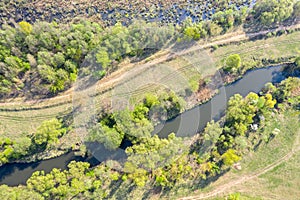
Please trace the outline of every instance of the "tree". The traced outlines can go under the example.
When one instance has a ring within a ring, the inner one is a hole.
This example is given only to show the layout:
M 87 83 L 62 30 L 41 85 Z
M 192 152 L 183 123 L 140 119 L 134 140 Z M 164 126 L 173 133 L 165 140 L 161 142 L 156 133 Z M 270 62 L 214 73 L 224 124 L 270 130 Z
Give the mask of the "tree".
M 151 132 L 152 132 L 154 128 L 150 121 L 148 120 L 147 115 L 149 109 L 148 108 L 141 105 L 138 105 L 132 112 L 127 109 L 124 110 L 119 112 L 114 113 L 114 118 L 116 122 L 115 128 L 120 132 L 124 133 L 127 136 L 125 137 L 131 140 L 131 141 L 135 141 L 140 139 L 141 138 L 147 138 L 151 136 Z
M 62 124 L 58 119 L 54 118 L 53 119 L 46 121 L 42 122 L 42 124 L 39 128 L 38 126 L 36 133 L 34 135 L 34 141 L 37 145 L 41 145 L 46 144 L 48 148 L 49 146 L 50 145 L 55 143 L 58 141 L 58 137 L 59 137 L 66 133 L 66 128 L 64 128 Z
M 16 140 L 14 144 L 13 145 L 14 153 L 14 157 L 18 158 L 22 156 L 24 156 L 28 154 L 31 146 L 32 145 L 31 140 L 30 138 L 25 136 L 26 137 L 21 137 L 17 139 Z
M 56 79 L 55 75 L 56 75 L 55 71 L 51 66 L 44 64 L 37 66 L 38 72 L 41 78 L 49 83 L 54 83 L 55 79 Z
M 126 153 L 128 156 L 127 162 L 136 168 L 142 168 L 148 171 L 153 170 L 160 166 L 165 166 L 177 159 L 179 155 L 180 157 L 179 149 L 185 149 L 181 138 L 177 138 L 174 133 L 173 133 L 168 136 L 168 139 L 161 139 L 156 135 L 150 138 L 141 138 L 140 142 L 126 149 Z
M 204 136 L 199 145 L 198 145 L 200 149 L 199 150 L 199 155 L 200 157 L 204 157 L 208 154 L 210 154 L 210 152 L 215 146 L 219 139 L 219 138 L 223 131 L 223 128 L 221 128 L 219 123 L 214 123 L 216 122 L 212 121 L 208 123 L 204 130 L 203 135 Z
M 106 69 L 111 62 L 109 55 L 107 51 L 107 49 L 103 48 L 102 48 L 97 52 L 96 57 L 97 63 L 101 64 L 101 67 L 104 69 Z
M 252 94 L 249 96 L 247 100 L 244 100 L 242 96 L 238 94 L 237 94 L 230 98 L 228 105 L 226 116 L 226 121 L 225 125 L 227 126 L 229 130 L 228 131 L 224 130 L 229 134 L 234 136 L 237 135 L 244 135 L 247 130 L 249 125 L 254 122 L 253 121 L 253 117 L 254 117 L 257 110 L 256 106 L 252 105 L 251 106 L 252 99 L 254 99 L 257 97 L 252 97 L 251 98 Z
M 198 32 L 197 27 L 193 26 L 192 26 L 185 28 L 184 33 L 184 34 L 188 39 L 192 39 L 196 40 L 200 39 L 200 35 L 201 37 L 199 30 Z
M 209 23 L 208 24 L 208 31 L 210 36 L 216 36 L 220 34 L 221 34 L 222 30 L 223 30 L 222 27 L 221 28 L 218 24 L 211 22 Z
M 125 133 L 117 131 L 113 126 L 112 128 L 107 126 L 108 125 L 102 124 L 100 123 L 90 131 L 88 141 L 96 141 L 103 144 L 106 148 L 111 149 L 116 149 L 120 146 L 122 141 L 124 137 L 124 134 Z
M 63 66 L 65 62 L 65 58 L 63 54 L 64 53 L 59 52 L 55 54 L 54 53 L 52 64 L 55 68 L 58 68 Z
M 149 93 L 147 95 L 146 93 L 143 104 L 150 109 L 152 109 L 150 108 L 156 105 L 159 105 L 160 103 L 157 96 L 153 94 Z
M 19 25 L 22 31 L 23 32 L 27 35 L 29 35 L 32 31 L 32 25 L 27 22 L 23 21 L 22 21 L 18 23 L 20 24 Z
M 235 163 L 241 159 L 236 153 L 235 150 L 231 149 L 229 149 L 220 157 L 222 157 L 223 163 L 227 166 L 231 166 Z
M 280 83 L 278 88 L 279 88 L 275 93 L 274 95 L 279 102 L 281 102 L 286 99 L 293 96 L 293 92 L 295 94 L 297 94 L 297 90 L 299 89 L 300 81 L 300 79 L 295 77 L 290 77 L 284 80 Z
M 300 16 L 300 1 L 298 1 L 294 4 L 293 11 L 293 15 L 295 18 L 299 18 Z
M 225 68 L 223 68 L 227 71 L 232 72 L 236 72 L 241 66 L 241 59 L 239 55 L 237 54 L 233 54 L 229 56 L 226 59 L 225 64 Z
M 13 199 L 25 199 L 40 200 L 44 200 L 44 197 L 40 194 L 37 192 L 26 189 L 28 188 L 22 187 L 9 187 L 6 185 L 1 185 L 0 188 L 1 192 L 0 194 L 0 198 L 4 200 Z

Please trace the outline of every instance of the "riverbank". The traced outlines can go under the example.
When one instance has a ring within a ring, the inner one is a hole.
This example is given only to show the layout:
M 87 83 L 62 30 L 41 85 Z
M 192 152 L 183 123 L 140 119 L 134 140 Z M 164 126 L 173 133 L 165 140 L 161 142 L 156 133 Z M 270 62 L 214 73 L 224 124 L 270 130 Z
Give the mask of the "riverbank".
M 168 121 L 171 121 L 177 118 L 181 118 L 180 116 L 184 113 L 189 112 L 195 109 L 204 104 L 206 104 L 212 100 L 216 95 L 220 95 L 220 88 L 228 86 L 233 85 L 240 80 L 246 75 L 252 71 L 255 70 L 272 68 L 270 65 L 269 67 L 265 67 L 250 69 L 243 74 L 238 76 L 232 77 L 231 81 L 226 82 L 228 74 L 222 73 L 222 75 L 220 78 L 220 73 L 216 73 L 214 76 L 210 76 L 211 79 L 215 81 L 214 84 L 210 83 L 210 86 L 206 85 L 199 88 L 198 92 L 191 96 L 187 98 L 187 103 L 188 107 L 187 107 L 177 116 L 172 119 L 167 120 L 167 122 L 163 122 L 163 125 L 168 124 Z M 28 163 L 46 160 L 62 156 L 63 155 L 70 151 L 77 151 L 78 155 L 85 153 L 80 150 L 80 144 L 83 145 L 83 141 L 79 141 L 78 145 L 67 148 L 65 146 L 64 149 L 54 149 L 46 150 L 42 152 L 28 156 L 19 160 L 13 161 L 16 163 Z M 176 132 L 175 130 L 171 130 L 167 128 L 168 129 L 161 131 L 164 133 L 158 134 L 165 138 L 170 132 Z M 203 94 L 203 91 L 207 91 L 206 96 L 201 96 L 199 97 L 205 100 L 199 101 L 199 99 L 194 98 Z M 206 121 L 200 125 L 200 130 L 195 127 L 196 132 L 201 130 L 208 121 Z M 206 111 L 212 116 L 208 116 L 210 117 L 216 115 L 211 113 L 213 106 Z M 161 125 L 158 123 L 156 130 L 160 129 Z M 278 69 L 278 66 L 274 64 L 273 67 Z M 226 97 L 223 102 L 223 104 L 227 102 Z M 284 67 L 288 65 L 288 63 L 284 63 Z M 224 104 L 222 109 L 226 108 Z M 181 135 L 184 131 L 178 134 Z M 192 137 L 190 140 L 194 140 Z M 156 131 L 153 132 L 157 133 Z M 190 126 L 193 127 L 193 125 Z
M 270 82 L 277 83 L 284 79 L 284 76 L 279 76 L 278 73 L 282 74 L 283 66 L 278 66 L 276 67 L 269 67 L 252 70 L 247 72 L 244 77 L 233 83 L 229 84 L 222 89 L 220 93 L 215 96 L 210 100 L 210 104 L 206 103 L 196 107 L 181 114 L 174 119 L 167 121 L 162 129 L 158 125 L 156 128 L 160 129 L 159 136 L 165 138 L 170 132 L 175 132 L 178 137 L 189 137 L 189 141 L 186 141 L 186 144 L 191 144 L 198 137 L 197 133 L 202 130 L 208 121 L 209 123 L 212 118 L 216 119 L 223 116 L 223 112 L 226 108 L 228 99 L 234 94 L 239 93 L 245 96 L 250 91 L 259 92 L 264 87 L 265 83 Z M 9 172 L 4 173 L 3 181 L 2 183 L 9 184 L 13 182 L 5 182 L 12 179 L 10 178 L 16 173 L 21 173 L 22 169 L 21 165 L 26 165 L 27 172 L 23 176 L 28 178 L 33 171 L 28 168 L 38 165 L 47 166 L 46 171 L 50 171 L 51 167 L 59 165 L 61 169 L 66 169 L 67 164 L 67 160 L 75 159 L 76 160 L 87 161 L 84 157 L 75 156 L 72 152 L 53 159 L 43 161 L 36 163 L 37 162 L 32 163 L 33 160 L 26 160 L 32 162 L 27 164 L 15 163 L 7 164 L 0 169 L 5 169 L 10 166 L 10 167 L 14 166 L 18 168 L 18 169 L 15 173 L 13 169 L 10 174 Z M 255 80 L 254 84 L 250 85 L 248 80 Z M 42 170 L 44 168 L 36 168 Z M 70 159 L 70 154 L 73 159 Z M 22 179 L 23 183 L 26 181 Z
M 216 50 L 212 51 L 208 48 L 204 50 L 197 50 L 184 56 L 180 56 L 168 61 L 163 62 L 165 65 L 174 67 L 184 77 L 191 78 L 195 73 L 193 69 L 197 68 L 196 74 L 201 72 L 202 80 L 207 80 L 208 84 L 200 86 L 197 94 L 186 99 L 188 103 L 185 111 L 195 106 L 208 101 L 213 95 L 216 95 L 216 83 L 213 81 L 220 81 L 223 85 L 239 78 L 238 76 L 232 77 L 228 80 L 219 73 L 214 73 L 220 66 L 221 61 L 224 56 L 234 53 L 239 53 L 244 61 L 247 65 L 245 69 L 249 68 L 250 65 L 246 63 L 252 63 L 252 70 L 255 66 L 262 67 L 270 64 L 262 61 L 264 58 L 260 55 L 270 56 L 273 60 L 282 61 L 277 58 L 284 58 L 292 62 L 292 55 L 295 55 L 299 42 L 299 32 L 295 32 L 287 35 L 283 35 L 266 39 L 245 42 L 241 42 L 238 44 L 229 44 L 225 46 L 219 46 Z M 6 130 L 5 134 L 16 137 L 23 132 L 33 132 L 38 125 L 43 121 L 58 116 L 62 119 L 72 120 L 72 96 L 69 98 L 59 98 L 64 100 L 71 99 L 71 102 L 67 103 L 60 103 L 55 101 L 54 105 L 42 102 L 46 107 L 37 109 L 25 106 L 9 105 L 8 107 L 1 105 L 4 110 L 0 111 L 0 116 L 2 123 L 6 125 L 5 130 Z M 60 142 L 54 147 L 60 151 L 55 150 L 50 154 L 46 152 L 45 155 L 36 157 L 38 159 L 49 158 L 54 157 L 72 149 L 79 150 L 79 146 L 75 144 L 82 143 L 82 139 L 73 130 L 60 139 Z M 209 55 L 216 63 L 210 63 L 201 62 L 201 59 L 192 60 L 192 58 L 199 58 L 199 55 Z M 109 95 L 105 94 L 95 97 L 104 102 L 108 100 Z M 252 62 L 254 56 L 251 56 L 251 54 L 255 55 L 256 61 Z M 189 60 L 192 62 L 187 64 L 184 60 Z M 144 91 L 136 94 L 140 95 L 144 95 Z M 215 74 L 216 78 L 214 78 L 211 74 Z M 37 101 L 38 106 L 40 107 L 39 101 Z M 163 77 L 162 81 L 168 77 Z M 147 89 L 151 92 L 151 87 Z M 38 107 L 35 103 L 33 107 Z M 281 53 L 279 54 L 274 54 L 274 52 Z M 289 43 L 289 41 L 294 41 L 293 43 Z M 232 51 L 233 48 L 237 50 Z M 198 63 L 200 60 L 201 64 Z M 181 70 L 183 68 L 186 70 Z

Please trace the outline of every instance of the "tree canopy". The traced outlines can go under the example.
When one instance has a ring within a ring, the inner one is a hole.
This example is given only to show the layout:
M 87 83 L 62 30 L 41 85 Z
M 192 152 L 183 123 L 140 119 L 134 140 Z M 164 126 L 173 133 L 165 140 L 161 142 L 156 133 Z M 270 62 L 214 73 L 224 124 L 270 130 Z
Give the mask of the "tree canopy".
M 236 54 L 231 54 L 233 55 L 228 56 L 225 61 L 225 68 L 223 68 L 227 71 L 232 72 L 237 72 L 237 71 L 241 66 L 242 61 L 241 60 L 240 55 Z

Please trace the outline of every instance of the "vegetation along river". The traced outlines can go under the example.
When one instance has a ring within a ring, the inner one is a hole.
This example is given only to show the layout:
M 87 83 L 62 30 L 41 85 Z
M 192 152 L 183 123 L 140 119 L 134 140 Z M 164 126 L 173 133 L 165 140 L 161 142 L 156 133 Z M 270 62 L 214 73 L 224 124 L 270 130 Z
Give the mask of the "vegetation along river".
M 276 66 L 274 67 L 269 67 L 252 70 L 248 72 L 239 80 L 229 85 L 219 88 L 219 93 L 206 103 L 195 107 L 187 111 L 168 121 L 164 124 L 161 124 L 155 127 L 153 134 L 157 134 L 161 137 L 166 137 L 169 133 L 174 132 L 179 137 L 189 137 L 194 135 L 205 127 L 206 124 L 213 119 L 217 120 L 224 115 L 226 105 L 230 97 L 238 93 L 245 97 L 250 92 L 258 93 L 264 86 L 267 82 L 278 83 L 287 78 L 284 74 L 282 66 Z M 51 171 L 54 168 L 66 169 L 68 164 L 71 160 L 91 162 L 92 167 L 95 163 L 95 159 L 78 157 L 80 156 L 75 156 L 73 152 L 48 160 L 31 163 L 12 163 L 4 165 L 0 169 L 0 184 L 5 184 L 13 186 L 26 183 L 26 181 L 34 171 L 43 170 L 47 173 Z M 106 160 L 105 156 L 100 160 Z

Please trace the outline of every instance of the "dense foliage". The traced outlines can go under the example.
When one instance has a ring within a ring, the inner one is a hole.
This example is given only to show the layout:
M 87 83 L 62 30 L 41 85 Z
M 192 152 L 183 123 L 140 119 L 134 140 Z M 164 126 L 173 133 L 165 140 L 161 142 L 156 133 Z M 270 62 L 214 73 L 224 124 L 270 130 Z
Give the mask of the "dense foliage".
M 11 139 L 7 137 L 0 137 L 0 165 L 7 163 L 7 162 L 26 157 L 39 152 L 43 151 L 47 148 L 50 149 L 54 144 L 58 142 L 59 137 L 60 137 L 66 133 L 67 129 L 63 126 L 62 122 L 55 118 L 43 122 L 37 129 L 35 133 L 29 133 L 20 135 L 17 139 Z
M 269 25 L 287 20 L 289 17 L 294 16 L 298 16 L 299 14 L 299 2 L 298 2 L 294 0 L 262 0 L 257 3 L 254 7 L 254 19 L 261 23 L 263 24 L 261 25 Z
M 107 148 L 112 149 L 118 148 L 123 140 L 126 139 L 132 142 L 138 142 L 144 138 L 149 138 L 154 128 L 154 124 L 161 121 L 172 118 L 177 115 L 183 110 L 184 106 L 184 101 L 173 92 L 163 93 L 158 96 L 150 94 L 147 94 L 144 99 L 143 102 L 135 106 L 133 110 L 126 109 L 124 110 L 115 112 L 110 114 L 106 113 L 103 115 L 107 115 L 98 120 L 100 121 L 90 132 L 89 136 L 88 141 L 92 142 L 96 141 L 104 144 Z
M 115 23 L 113 27 L 103 28 L 98 22 L 78 21 L 71 24 L 61 24 L 54 22 L 37 22 L 32 25 L 25 21 L 20 21 L 18 24 L 14 23 L 10 25 L 3 24 L 0 31 L 0 96 L 2 97 L 22 94 L 31 97 L 40 97 L 40 95 L 52 95 L 69 88 L 76 79 L 80 70 L 80 76 L 84 76 L 89 74 L 98 79 L 115 70 L 118 63 L 126 57 L 138 57 L 151 54 L 167 46 L 172 38 L 176 41 L 180 41 L 183 39 L 190 39 L 197 40 L 201 38 L 206 38 L 224 33 L 236 26 L 242 25 L 248 15 L 247 7 L 234 6 L 234 3 L 230 6 L 224 1 L 209 3 L 210 5 L 219 7 L 211 15 L 211 19 L 203 21 L 196 21 L 192 18 L 187 18 L 182 24 L 182 26 L 160 26 L 156 23 L 134 22 L 130 25 L 126 27 L 119 23 Z M 272 1 L 260 1 L 256 3 L 253 12 L 253 16 L 256 21 L 260 21 L 266 25 L 270 25 L 276 22 L 281 22 L 289 18 L 296 18 L 299 14 L 299 3 L 292 0 Z M 243 4 L 237 0 L 236 5 Z M 220 7 L 228 8 L 226 10 L 220 9 Z
M 191 39 L 198 40 L 201 38 L 207 38 L 212 36 L 216 36 L 226 32 L 236 26 L 238 26 L 242 24 L 245 20 L 247 15 L 247 7 L 243 7 L 240 9 L 238 9 L 233 6 L 233 7 L 229 8 L 224 11 L 219 11 L 215 13 L 212 15 L 212 19 L 208 21 L 203 21 L 196 23 L 192 23 L 192 19 L 187 19 L 183 25 L 183 33 L 187 38 Z
M 231 72 L 233 73 L 238 71 L 238 70 L 241 66 L 242 62 L 240 56 L 237 54 L 233 54 L 229 56 L 228 56 L 225 61 L 225 65 L 224 70 L 229 71 L 227 72 Z
M 123 26 L 118 23 L 114 26 L 110 28 L 102 29 L 99 24 L 85 21 L 68 25 L 54 23 L 38 22 L 33 25 L 23 21 L 13 27 L 4 24 L 0 32 L 0 96 L 24 94 L 29 96 L 40 95 L 55 94 L 70 87 L 77 77 L 80 66 L 81 68 L 81 75 L 86 75 L 91 74 L 97 78 L 101 78 L 107 73 L 113 71 L 117 63 L 127 56 L 132 57 L 154 52 L 161 49 L 174 35 L 174 27 L 158 27 L 155 23 L 149 24 L 137 22 L 128 27 Z

